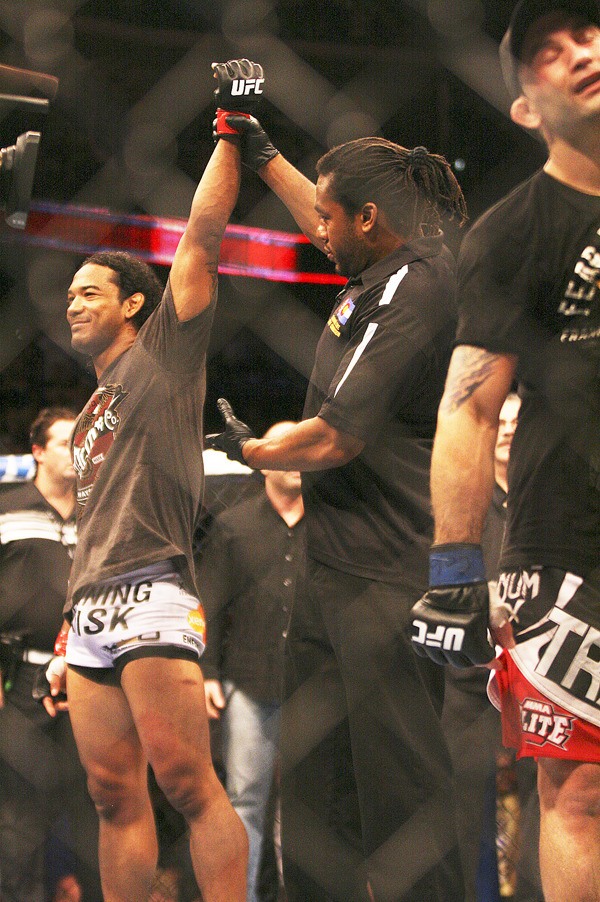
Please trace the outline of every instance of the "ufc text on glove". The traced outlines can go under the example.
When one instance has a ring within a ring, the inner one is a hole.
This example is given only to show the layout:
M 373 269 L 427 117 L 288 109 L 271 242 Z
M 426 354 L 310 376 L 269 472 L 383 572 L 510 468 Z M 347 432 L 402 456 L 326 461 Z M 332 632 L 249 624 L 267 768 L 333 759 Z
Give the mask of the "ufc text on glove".
M 430 555 L 430 588 L 412 609 L 412 624 L 414 632 L 411 638 L 415 652 L 421 656 L 427 656 L 439 664 L 452 664 L 458 667 L 486 664 L 494 658 L 494 650 L 488 639 L 489 611 L 489 595 L 481 546 L 467 543 L 454 543 L 432 547 Z
M 248 112 L 254 111 L 262 98 L 264 81 L 263 69 L 261 65 L 245 59 L 231 60 L 224 63 L 213 63 L 212 66 L 214 75 L 217 80 L 217 87 L 214 93 L 217 105 L 221 109 L 229 111 Z

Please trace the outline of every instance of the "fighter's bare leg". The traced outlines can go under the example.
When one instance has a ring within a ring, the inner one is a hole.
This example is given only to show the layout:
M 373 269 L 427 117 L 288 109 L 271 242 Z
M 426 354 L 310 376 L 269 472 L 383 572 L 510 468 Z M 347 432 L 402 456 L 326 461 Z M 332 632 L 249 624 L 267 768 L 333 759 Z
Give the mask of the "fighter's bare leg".
M 125 694 L 119 687 L 100 685 L 69 669 L 68 676 L 68 694 L 71 719 L 81 761 L 87 773 L 89 790 L 99 815 L 99 858 L 104 902 L 129 902 L 148 898 L 157 862 L 158 850 L 153 810 L 148 792 L 147 761 L 140 743 Z
M 563 761 L 543 757 L 538 762 L 538 784 L 541 814 L 540 847 L 540 863 L 544 896 L 547 902 L 600 902 L 600 764 Z
M 233 809 L 212 765 L 202 674 L 197 664 L 191 661 L 156 657 L 133 660 L 124 667 L 121 683 L 129 704 L 143 749 L 153 769 L 157 782 L 173 807 L 183 814 L 190 828 L 192 860 L 196 877 L 204 902 L 246 902 L 247 838 L 243 824 Z

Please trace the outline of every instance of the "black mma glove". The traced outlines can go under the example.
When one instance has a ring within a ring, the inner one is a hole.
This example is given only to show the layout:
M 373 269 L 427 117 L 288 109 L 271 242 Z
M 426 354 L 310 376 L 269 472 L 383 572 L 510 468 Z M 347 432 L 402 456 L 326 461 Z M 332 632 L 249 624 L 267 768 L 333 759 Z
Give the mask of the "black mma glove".
M 262 65 L 245 59 L 227 61 L 223 63 L 212 63 L 213 74 L 217 81 L 217 87 L 214 92 L 217 108 L 217 115 L 213 127 L 213 136 L 217 139 L 223 137 L 229 140 L 238 134 L 236 130 L 227 124 L 226 117 L 228 112 L 236 112 L 242 115 L 247 115 L 256 110 L 262 97 L 264 81 Z
M 411 613 L 413 630 L 411 640 L 415 652 L 423 657 L 429 657 L 438 664 L 452 664 L 458 667 L 486 664 L 495 657 L 495 652 L 488 638 L 489 614 L 489 594 L 481 546 L 473 544 L 456 543 L 433 546 L 430 555 L 430 588 L 414 606 Z
M 248 466 L 243 456 L 242 451 L 244 444 L 250 439 L 256 437 L 251 429 L 244 423 L 235 417 L 228 401 L 221 397 L 216 403 L 224 421 L 225 429 L 224 433 L 212 434 L 205 436 L 205 447 L 225 452 L 228 458 Z

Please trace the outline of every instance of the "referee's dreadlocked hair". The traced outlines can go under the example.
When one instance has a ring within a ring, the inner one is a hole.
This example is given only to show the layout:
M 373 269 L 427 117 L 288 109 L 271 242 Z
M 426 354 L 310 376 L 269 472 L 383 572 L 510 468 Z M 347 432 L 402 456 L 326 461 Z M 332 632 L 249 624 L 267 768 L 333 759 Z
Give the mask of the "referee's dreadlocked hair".
M 407 239 L 439 234 L 443 215 L 459 218 L 461 225 L 467 218 L 466 203 L 459 185 L 449 164 L 443 156 L 430 153 L 423 146 L 410 150 L 381 137 L 366 137 L 350 141 L 333 148 L 318 160 L 316 169 L 319 176 L 331 176 L 330 191 L 349 214 L 359 212 L 366 203 L 373 202 L 384 212 L 395 231 Z

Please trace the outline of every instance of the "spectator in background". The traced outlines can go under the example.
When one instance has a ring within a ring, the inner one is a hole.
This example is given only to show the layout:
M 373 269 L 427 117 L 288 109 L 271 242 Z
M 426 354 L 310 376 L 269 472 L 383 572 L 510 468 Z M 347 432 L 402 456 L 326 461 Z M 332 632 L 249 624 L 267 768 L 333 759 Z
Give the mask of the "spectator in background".
M 222 747 L 228 795 L 246 828 L 249 837 L 248 902 L 257 902 L 261 897 L 259 881 L 263 842 L 272 842 L 274 823 L 266 818 L 278 747 L 283 664 L 283 650 L 297 578 L 304 561 L 304 514 L 299 471 L 263 471 L 264 491 L 218 515 L 213 522 L 200 559 L 199 578 L 207 621 L 208 644 L 202 661 L 208 717 L 222 720 Z M 279 422 L 265 432 L 265 438 L 277 438 L 294 426 L 294 422 Z M 276 898 L 277 888 L 272 886 L 269 898 Z
M 100 902 L 101 896 L 96 857 L 97 819 L 85 785 L 85 776 L 79 762 L 68 716 L 63 710 L 53 718 L 31 695 L 39 666 L 50 660 L 60 625 L 76 538 L 75 509 L 75 475 L 68 446 L 76 415 L 69 409 L 57 407 L 41 410 L 31 427 L 30 438 L 36 470 L 33 480 L 0 486 L 0 626 L 3 705 L 0 715 L 0 866 L 2 902 L 42 902 L 49 896 L 44 886 L 44 845 L 53 822 L 67 812 L 70 848 L 65 850 L 65 866 L 72 862 L 76 875 L 70 875 L 70 885 L 82 881 L 86 902 Z

